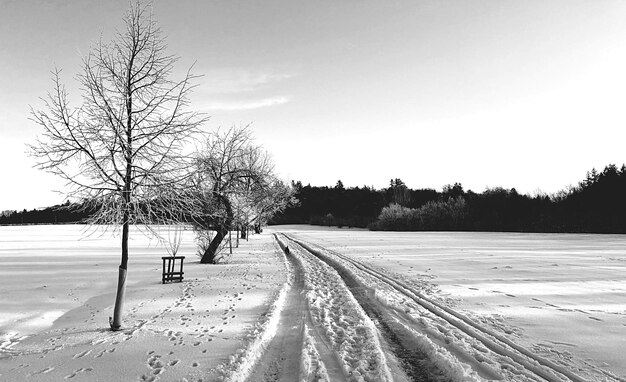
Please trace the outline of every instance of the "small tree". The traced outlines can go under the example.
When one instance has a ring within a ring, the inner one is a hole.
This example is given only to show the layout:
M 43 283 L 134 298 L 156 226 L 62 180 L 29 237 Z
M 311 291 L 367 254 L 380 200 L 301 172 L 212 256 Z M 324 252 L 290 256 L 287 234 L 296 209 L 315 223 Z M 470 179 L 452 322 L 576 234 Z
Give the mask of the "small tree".
M 163 241 L 166 242 L 166 250 L 170 257 L 174 257 L 176 256 L 180 248 L 182 241 L 183 231 L 183 227 L 180 225 L 173 225 L 171 229 L 168 227 L 167 239 Z
M 253 196 L 259 196 L 259 190 L 266 189 L 274 178 L 273 171 L 273 166 L 268 154 L 259 146 L 254 144 L 249 128 L 232 128 L 223 133 L 217 132 L 208 135 L 204 149 L 197 154 L 196 162 L 197 168 L 196 188 L 200 202 L 202 214 L 202 218 L 195 221 L 194 225 L 200 239 L 206 238 L 208 229 L 216 232 L 209 244 L 205 246 L 201 259 L 201 263 L 215 263 L 218 259 L 217 255 L 220 245 L 236 221 L 245 226 L 249 223 L 247 218 L 253 215 Z
M 70 107 L 67 93 L 60 80 L 60 70 L 53 70 L 54 89 L 45 100 L 44 110 L 32 110 L 32 120 L 45 129 L 42 137 L 31 148 L 31 154 L 38 158 L 38 167 L 58 175 L 67 181 L 69 188 L 68 195 L 83 202 L 89 208 L 95 208 L 96 212 L 88 221 L 93 224 L 113 224 L 121 227 L 121 260 L 114 314 L 109 320 L 112 330 L 120 330 L 128 261 L 129 225 L 178 221 L 185 213 L 188 200 L 181 186 L 189 176 L 188 162 L 182 154 L 186 142 L 196 133 L 207 117 L 186 110 L 194 76 L 188 70 L 181 80 L 173 81 L 170 77 L 177 57 L 166 54 L 165 41 L 148 8 L 135 3 L 124 17 L 124 27 L 110 44 L 98 43 L 83 60 L 83 71 L 76 77 L 82 89 L 82 105 L 77 108 Z

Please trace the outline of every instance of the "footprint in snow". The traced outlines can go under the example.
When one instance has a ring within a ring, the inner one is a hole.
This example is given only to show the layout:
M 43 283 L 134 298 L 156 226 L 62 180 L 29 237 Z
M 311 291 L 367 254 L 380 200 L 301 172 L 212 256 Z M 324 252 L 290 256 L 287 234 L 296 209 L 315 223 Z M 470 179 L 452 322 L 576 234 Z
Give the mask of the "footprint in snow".
M 80 353 L 75 354 L 73 357 L 73 359 L 76 359 L 84 357 L 89 354 L 90 354 L 92 350 L 87 350 Z
M 36 372 L 35 372 L 29 375 L 43 374 L 46 374 L 54 370 L 54 367 L 48 367 Z
M 80 373 L 84 372 L 93 371 L 93 368 L 87 367 L 89 368 L 81 368 L 76 370 L 72 373 L 64 377 L 66 379 L 71 379 L 75 377 Z

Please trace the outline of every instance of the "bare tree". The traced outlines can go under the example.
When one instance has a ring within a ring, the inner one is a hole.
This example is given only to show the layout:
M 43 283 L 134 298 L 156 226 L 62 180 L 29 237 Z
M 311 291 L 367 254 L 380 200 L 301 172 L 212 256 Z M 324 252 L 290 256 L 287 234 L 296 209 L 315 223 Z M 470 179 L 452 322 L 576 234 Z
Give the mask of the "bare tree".
M 168 253 L 171 257 L 175 257 L 179 251 L 182 241 L 183 231 L 183 227 L 177 224 L 176 225 L 172 225 L 168 228 L 167 235 L 167 240 L 163 240 L 166 245 L 166 249 Z
M 217 253 L 221 243 L 237 221 L 241 223 L 246 215 L 251 216 L 252 210 L 251 199 L 252 191 L 267 188 L 274 177 L 273 172 L 273 164 L 268 154 L 260 146 L 255 144 L 248 128 L 243 128 L 232 128 L 223 133 L 219 131 L 208 135 L 203 151 L 198 153 L 196 161 L 197 167 L 196 189 L 199 190 L 202 218 L 196 221 L 195 228 L 201 238 L 206 236 L 203 232 L 210 230 L 217 231 L 208 245 L 200 244 L 203 249 L 201 263 L 213 263 L 217 261 Z
M 189 176 L 190 162 L 183 154 L 187 142 L 194 137 L 207 117 L 187 110 L 189 93 L 196 86 L 191 83 L 196 77 L 189 71 L 178 81 L 170 79 L 177 57 L 166 53 L 165 39 L 152 17 L 151 9 L 138 2 L 131 6 L 124 18 L 124 27 L 109 44 L 100 43 L 93 47 L 83 61 L 82 72 L 77 77 L 82 93 L 82 104 L 76 108 L 71 107 L 65 87 L 61 83 L 59 69 L 52 71 L 54 84 L 53 90 L 43 100 L 46 106 L 41 110 L 31 109 L 31 119 L 43 128 L 44 132 L 35 145 L 30 146 L 31 154 L 38 159 L 38 168 L 57 174 L 67 181 L 69 196 L 96 210 L 89 223 L 121 226 L 121 260 L 114 314 L 109 320 L 112 330 L 120 330 L 124 298 L 128 256 L 129 227 L 134 224 L 178 221 L 184 213 L 187 199 L 181 196 L 181 186 Z
M 241 163 L 241 167 L 250 169 L 254 176 L 245 178 L 234 198 L 235 211 L 239 213 L 235 215 L 236 219 L 242 230 L 242 238 L 247 238 L 249 227 L 256 221 L 257 209 L 258 205 L 264 201 L 270 196 L 268 192 L 275 178 L 273 162 L 268 152 L 264 150 L 259 146 L 254 147 L 252 144 L 242 157 Z
M 288 185 L 278 179 L 274 178 L 262 187 L 252 189 L 249 198 L 249 203 L 251 211 L 249 218 L 248 224 L 252 224 L 256 233 L 261 233 L 261 227 L 274 215 L 282 211 L 289 206 L 295 204 L 297 201 L 294 195 L 294 190 Z
M 247 238 L 248 231 L 251 226 L 256 233 L 260 233 L 262 225 L 275 214 L 283 210 L 288 206 L 295 203 L 294 193 L 292 188 L 281 181 L 275 174 L 272 160 L 267 152 L 260 149 L 248 150 L 244 158 L 243 167 L 253 169 L 257 176 L 253 179 L 248 178 L 234 199 L 235 212 L 235 217 L 237 221 L 242 227 L 242 238 Z

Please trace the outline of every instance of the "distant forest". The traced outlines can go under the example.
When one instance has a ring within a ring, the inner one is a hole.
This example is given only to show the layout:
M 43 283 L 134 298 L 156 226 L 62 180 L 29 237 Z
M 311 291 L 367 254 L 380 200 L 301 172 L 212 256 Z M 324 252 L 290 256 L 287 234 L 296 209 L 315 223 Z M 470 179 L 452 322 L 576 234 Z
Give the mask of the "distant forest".
M 392 179 L 388 188 L 378 190 L 368 187 L 345 188 L 340 180 L 335 187 L 324 187 L 304 186 L 299 182 L 292 182 L 299 203 L 288 208 L 270 221 L 274 224 L 307 224 L 346 227 L 367 227 L 374 230 L 415 231 L 423 230 L 450 231 L 558 232 L 619 233 L 626 233 L 626 165 L 619 168 L 610 164 L 601 173 L 593 169 L 578 185 L 552 195 L 543 194 L 531 196 L 518 193 L 515 189 L 491 188 L 479 193 L 464 190 L 460 183 L 446 186 L 441 192 L 431 189 L 410 189 L 399 179 Z
M 61 205 L 57 205 L 41 209 L 26 210 L 18 211 L 2 211 L 0 218 L 0 225 L 40 224 L 58 224 L 77 223 L 86 219 L 96 211 L 82 208 L 82 206 L 71 205 L 69 201 Z
M 306 224 L 345 227 L 360 227 L 375 230 L 415 231 L 423 230 L 454 231 L 556 232 L 621 233 L 626 233 L 626 166 L 607 165 L 601 173 L 593 169 L 578 185 L 551 195 L 543 194 L 531 196 L 519 193 L 514 189 L 490 188 L 480 193 L 465 191 L 460 183 L 445 186 L 441 192 L 431 189 L 409 189 L 401 179 L 391 179 L 389 187 L 378 190 L 371 187 L 357 187 L 345 188 L 340 180 L 334 187 L 303 186 L 301 182 L 291 182 L 298 202 L 270 219 L 269 224 Z M 76 209 L 67 204 L 29 211 L 4 211 L 0 217 L 0 224 L 47 224 L 79 222 L 89 216 L 92 211 Z

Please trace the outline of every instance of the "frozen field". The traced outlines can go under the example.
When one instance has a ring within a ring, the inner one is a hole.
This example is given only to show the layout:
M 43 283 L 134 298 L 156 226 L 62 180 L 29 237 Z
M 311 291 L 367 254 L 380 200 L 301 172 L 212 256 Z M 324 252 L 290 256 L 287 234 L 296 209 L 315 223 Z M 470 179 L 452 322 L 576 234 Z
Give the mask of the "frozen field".
M 556 359 L 572 359 L 579 363 L 593 365 L 626 379 L 626 235 L 541 234 L 511 233 L 415 233 L 373 232 L 358 230 L 284 226 L 280 229 L 296 236 L 396 274 L 401 278 L 428 281 L 434 289 L 432 293 L 447 301 L 450 305 L 478 321 L 489 324 L 535 352 Z
M 191 381 L 325 381 L 400 381 L 421 380 L 423 374 L 431 381 L 626 381 L 626 247 L 626 237 L 617 235 L 512 234 L 504 233 L 398 233 L 302 226 L 273 226 L 243 242 L 226 265 L 199 265 L 192 233 L 185 230 L 180 255 L 186 256 L 184 283 L 161 285 L 161 257 L 168 254 L 161 244 L 132 231 L 124 331 L 108 331 L 108 317 L 112 312 L 120 252 L 118 238 L 99 232 L 86 237 L 81 226 L 48 226 L 0 227 L 0 380 Z

